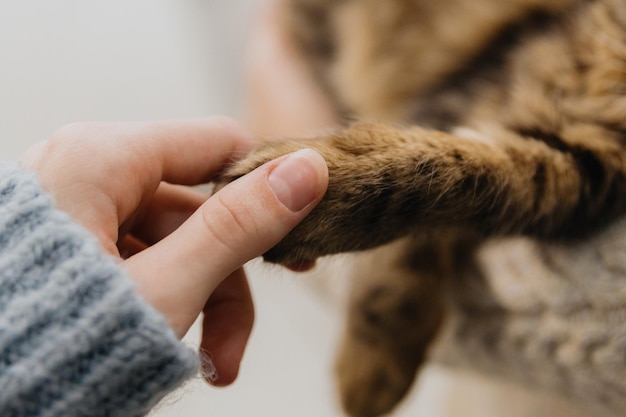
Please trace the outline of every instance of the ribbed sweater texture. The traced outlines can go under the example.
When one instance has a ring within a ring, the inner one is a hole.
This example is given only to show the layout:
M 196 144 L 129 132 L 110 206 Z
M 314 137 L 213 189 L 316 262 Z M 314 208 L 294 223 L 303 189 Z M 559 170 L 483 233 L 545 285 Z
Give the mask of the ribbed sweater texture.
M 116 260 L 102 251 L 96 239 L 55 207 L 52 198 L 42 190 L 35 175 L 20 169 L 16 164 L 0 161 L 0 417 L 44 416 L 49 417 L 91 416 L 128 417 L 145 415 L 163 396 L 196 373 L 198 368 L 198 355 L 182 344 L 168 327 L 163 317 L 135 293 L 133 284 Z

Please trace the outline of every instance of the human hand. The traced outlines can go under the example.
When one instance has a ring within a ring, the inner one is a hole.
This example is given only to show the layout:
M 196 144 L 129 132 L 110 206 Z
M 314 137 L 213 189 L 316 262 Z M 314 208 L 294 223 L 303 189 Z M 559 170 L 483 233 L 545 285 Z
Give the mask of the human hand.
M 57 206 L 97 236 L 105 250 L 119 258 L 136 284 L 138 292 L 162 314 L 178 336 L 182 337 L 200 313 L 204 312 L 201 348 L 210 353 L 217 371 L 216 385 L 228 385 L 235 379 L 254 318 L 251 296 L 242 265 L 277 244 L 322 198 L 328 182 L 327 167 L 318 153 L 306 150 L 282 157 L 268 163 L 223 188 L 208 199 L 186 186 L 209 182 L 231 161 L 244 156 L 256 143 L 251 136 L 231 121 L 219 117 L 205 120 L 110 124 L 98 123 L 69 125 L 56 133 L 51 139 L 27 150 L 21 164 L 37 173 L 44 188 L 54 196 Z

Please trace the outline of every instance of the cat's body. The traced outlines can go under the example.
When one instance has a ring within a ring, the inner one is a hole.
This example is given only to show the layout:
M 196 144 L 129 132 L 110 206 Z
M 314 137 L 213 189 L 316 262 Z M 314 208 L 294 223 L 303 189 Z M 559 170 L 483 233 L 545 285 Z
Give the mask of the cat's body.
M 349 322 L 337 367 L 344 407 L 353 417 L 373 417 L 387 412 L 405 395 L 445 315 L 446 284 L 471 263 L 474 252 L 486 238 L 523 235 L 542 240 L 586 239 L 626 213 L 626 1 L 612 0 L 291 0 L 291 24 L 295 38 L 340 110 L 363 121 L 310 141 L 282 141 L 262 148 L 231 171 L 234 177 L 269 159 L 305 146 L 319 150 L 328 162 L 331 182 L 327 196 L 308 218 L 265 257 L 268 261 L 297 265 L 327 254 L 368 249 L 395 242 L 363 256 L 362 265 L 350 306 Z

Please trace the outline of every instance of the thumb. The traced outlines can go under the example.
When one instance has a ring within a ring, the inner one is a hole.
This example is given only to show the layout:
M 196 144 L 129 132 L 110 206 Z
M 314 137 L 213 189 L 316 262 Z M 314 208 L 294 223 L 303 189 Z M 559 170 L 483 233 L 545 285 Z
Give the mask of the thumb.
M 229 275 L 249 260 L 262 254 L 276 244 L 304 218 L 321 199 L 326 190 L 328 182 L 328 170 L 325 162 L 319 154 L 309 149 L 303 149 L 270 162 L 229 184 L 212 196 L 184 223 L 175 231 L 161 241 L 127 260 L 130 275 L 138 282 L 140 293 L 166 316 L 179 336 L 183 335 L 198 315 L 217 286 Z

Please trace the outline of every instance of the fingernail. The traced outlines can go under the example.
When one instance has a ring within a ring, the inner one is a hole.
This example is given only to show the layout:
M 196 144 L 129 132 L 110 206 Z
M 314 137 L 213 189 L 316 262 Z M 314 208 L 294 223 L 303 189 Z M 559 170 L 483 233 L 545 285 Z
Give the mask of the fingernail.
M 280 202 L 293 212 L 301 211 L 325 192 L 326 186 L 327 169 L 323 158 L 316 152 L 310 149 L 302 149 L 290 155 L 279 164 L 270 174 L 268 179 L 271 188 Z

